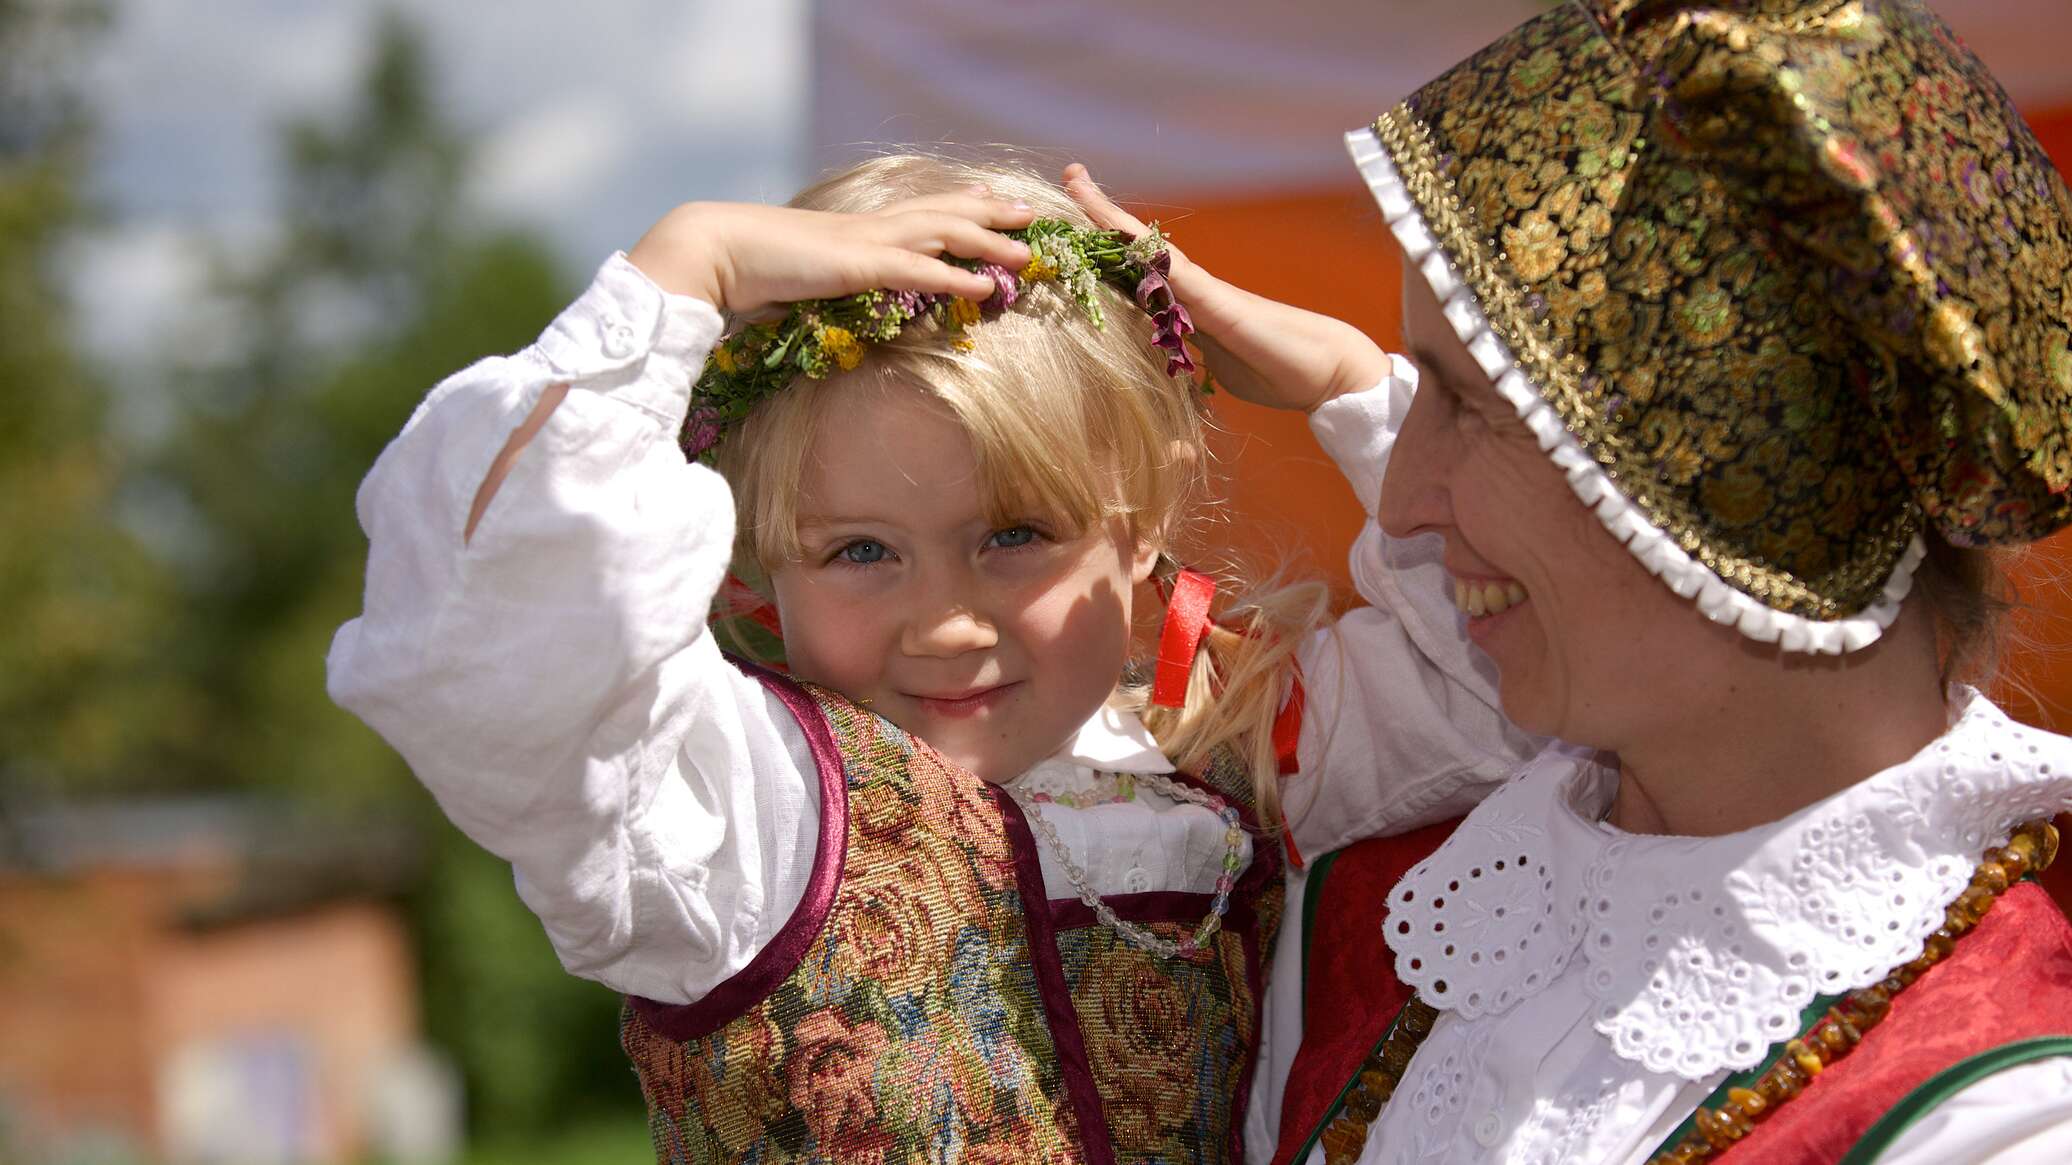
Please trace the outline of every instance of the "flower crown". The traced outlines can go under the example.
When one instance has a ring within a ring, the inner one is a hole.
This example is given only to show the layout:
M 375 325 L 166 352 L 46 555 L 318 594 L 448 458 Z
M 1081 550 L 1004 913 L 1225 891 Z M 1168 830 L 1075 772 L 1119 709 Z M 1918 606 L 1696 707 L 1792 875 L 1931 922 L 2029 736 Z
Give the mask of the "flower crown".
M 729 426 L 746 416 L 761 400 L 802 376 L 815 380 L 859 365 L 868 346 L 892 340 L 911 322 L 926 318 L 944 330 L 952 347 L 961 351 L 973 347 L 965 328 L 1014 306 L 1026 283 L 1058 282 L 1098 329 L 1106 325 L 1095 291 L 1104 282 L 1129 293 L 1154 321 L 1153 345 L 1166 352 L 1168 376 L 1190 375 L 1196 369 L 1183 340 L 1195 330 L 1186 308 L 1175 300 L 1167 281 L 1171 260 L 1166 240 L 1155 223 L 1139 238 L 1049 218 L 1003 233 L 1030 246 L 1031 260 L 1017 273 L 997 265 L 944 257 L 947 261 L 991 277 L 996 291 L 983 302 L 942 295 L 880 289 L 844 297 L 794 302 L 780 322 L 749 324 L 722 341 L 711 354 L 694 390 L 679 441 L 688 457 L 705 459 Z

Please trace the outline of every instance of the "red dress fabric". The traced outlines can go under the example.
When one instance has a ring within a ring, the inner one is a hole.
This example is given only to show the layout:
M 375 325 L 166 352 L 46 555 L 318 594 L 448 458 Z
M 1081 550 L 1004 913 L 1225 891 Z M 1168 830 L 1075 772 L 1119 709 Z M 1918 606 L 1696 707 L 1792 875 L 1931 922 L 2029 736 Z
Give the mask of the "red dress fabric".
M 1408 870 L 1436 850 L 1460 822 L 1458 818 L 1394 837 L 1367 839 L 1337 852 L 1319 890 L 1313 873 L 1304 916 L 1317 919 L 1316 934 L 1305 934 L 1304 1038 L 1291 1067 L 1283 1097 L 1280 1134 L 1274 1162 L 1288 1162 L 1336 1100 L 1412 993 L 1396 976 L 1393 956 L 1383 938 L 1389 891 Z M 1291 917 L 1285 925 L 1302 925 Z
M 1798 1096 L 1782 1106 L 1745 1139 L 1714 1159 L 1724 1165 L 1827 1165 L 1838 1161 L 1877 1121 L 1915 1087 L 1973 1055 L 2029 1037 L 2072 1035 L 2072 927 L 2046 891 L 2030 881 L 2011 886 L 1947 957 L 1895 998 L 1890 1012 L 1853 1051 L 1826 1069 Z
M 2072 1035 L 2072 925 L 2047 892 L 2031 881 L 2009 888 L 1947 958 L 1896 997 L 1889 1014 L 1853 1049 L 1731 1149 L 1711 1159 L 1726 1165 L 1833 1165 L 1911 1090 L 1973 1055 L 2023 1039 Z M 1316 930 L 1306 937 L 1305 1031 L 1285 1091 L 1276 1165 L 1292 1161 L 1411 994 L 1395 975 L 1393 957 L 1382 937 L 1390 887 L 1437 847 L 1458 822 L 1450 822 L 1396 838 L 1374 839 L 1347 848 L 1335 858 L 1315 907 Z

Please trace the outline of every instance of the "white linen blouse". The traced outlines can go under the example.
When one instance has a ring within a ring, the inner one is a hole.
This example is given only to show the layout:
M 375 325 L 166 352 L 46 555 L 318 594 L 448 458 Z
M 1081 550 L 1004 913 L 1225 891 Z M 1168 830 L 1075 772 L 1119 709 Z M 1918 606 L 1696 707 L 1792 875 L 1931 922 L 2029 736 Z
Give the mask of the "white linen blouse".
M 1595 754 L 1553 744 L 1475 809 L 1448 842 L 1392 889 L 1390 942 L 1399 976 L 1442 1012 L 1367 1139 L 1361 1163 L 1640 1163 L 1730 1072 L 1755 1066 L 1774 1041 L 1797 1034 L 1801 1010 L 1816 996 L 1867 987 L 1916 955 L 1983 855 L 2023 821 L 2072 809 L 2072 740 L 2015 723 L 1971 690 L 1953 694 L 1949 731 L 1913 758 L 1777 822 L 1727 836 L 1706 838 L 1630 835 L 1602 822 L 1617 787 L 1617 770 Z M 2008 1070 L 1970 1087 L 1901 1135 L 1878 1160 L 1885 1165 L 2072 1161 L 2072 1057 L 2055 1057 Z
M 370 549 L 363 613 L 338 630 L 327 662 L 330 693 L 396 747 L 459 828 L 513 864 L 518 887 L 568 970 L 624 992 L 675 1003 L 696 1001 L 744 967 L 791 917 L 811 873 L 820 811 L 815 771 L 803 736 L 783 705 L 721 656 L 704 622 L 732 552 L 735 511 L 725 482 L 707 467 L 686 463 L 675 442 L 691 385 L 722 325 L 711 304 L 664 293 L 620 255 L 529 349 L 480 362 L 437 385 L 375 464 L 357 498 Z M 1297 848 L 1308 854 L 1460 813 L 1537 746 L 1497 712 L 1493 678 L 1461 639 L 1434 541 L 1393 542 L 1372 522 L 1394 415 L 1408 402 L 1415 371 L 1400 359 L 1382 386 L 1320 407 L 1311 423 L 1371 515 L 1352 553 L 1355 586 L 1367 602 L 1306 643 L 1299 655 L 1309 699 L 1298 751 L 1301 770 L 1283 790 Z M 1213 889 L 1223 854 L 1223 823 L 1205 809 L 1142 790 L 1134 802 L 1039 808 L 1098 893 Z M 1011 783 L 1030 792 L 1087 789 L 1101 772 L 1169 772 L 1171 767 L 1134 715 L 1105 709 L 1059 754 Z M 551 384 L 573 388 L 519 457 L 467 540 L 466 517 L 493 458 Z M 1053 854 L 1039 845 L 1048 892 L 1073 894 Z

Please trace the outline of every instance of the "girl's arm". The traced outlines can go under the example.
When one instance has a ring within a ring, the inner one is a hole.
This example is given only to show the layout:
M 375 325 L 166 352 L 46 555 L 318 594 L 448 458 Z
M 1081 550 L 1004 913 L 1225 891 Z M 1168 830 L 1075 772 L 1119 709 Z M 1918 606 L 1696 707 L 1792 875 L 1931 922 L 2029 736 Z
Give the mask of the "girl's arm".
M 520 890 L 571 971 L 661 1001 L 691 1002 L 743 967 L 787 920 L 809 875 L 818 823 L 817 785 L 806 745 L 782 707 L 720 657 L 703 623 L 732 551 L 733 507 L 724 482 L 676 449 L 689 389 L 722 325 L 717 305 L 754 310 L 785 296 L 813 297 L 902 282 L 932 290 L 988 292 L 992 285 L 917 250 L 931 245 L 1002 262 L 1027 261 L 1019 246 L 983 228 L 1024 223 L 1026 214 L 977 197 L 872 216 L 815 216 L 766 208 L 685 207 L 644 239 L 650 271 L 615 256 L 587 292 L 523 353 L 483 361 L 438 385 L 379 460 L 359 493 L 359 516 L 371 542 L 364 612 L 338 631 L 328 663 L 332 696 L 377 729 L 406 758 L 457 826 L 514 865 Z M 815 245 L 835 275 L 810 271 L 804 249 Z
M 1368 517 L 1352 552 L 1352 581 L 1366 603 L 1314 637 L 1299 655 L 1307 695 L 1298 753 L 1300 771 L 1283 786 L 1283 807 L 1298 851 L 1311 857 L 1366 836 L 1397 832 L 1463 812 L 1535 751 L 1541 742 L 1510 725 L 1499 710 L 1494 673 L 1461 631 L 1436 538 L 1398 540 L 1386 536 L 1375 518 L 1388 455 L 1416 384 L 1416 369 L 1343 322 L 1259 296 L 1217 278 L 1175 250 L 1169 281 L 1194 318 L 1203 351 L 1220 386 L 1254 404 L 1308 412 L 1313 430 L 1355 490 Z M 1066 186 L 1098 223 L 1135 233 L 1145 226 L 1107 199 L 1080 165 L 1066 170 Z

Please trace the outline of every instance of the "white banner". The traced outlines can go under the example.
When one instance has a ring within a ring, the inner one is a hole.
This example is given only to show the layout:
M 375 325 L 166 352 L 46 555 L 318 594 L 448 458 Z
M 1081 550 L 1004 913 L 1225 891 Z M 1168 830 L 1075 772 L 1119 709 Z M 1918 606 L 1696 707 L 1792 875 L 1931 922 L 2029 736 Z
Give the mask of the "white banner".
M 1225 195 L 1313 189 L 1351 181 L 1339 137 L 1482 45 L 1548 6 L 1547 0 L 1255 0 L 820 0 L 813 18 L 812 162 L 816 168 L 846 162 L 874 143 L 1011 143 L 1084 159 L 1109 186 L 1133 197 Z M 2017 100 L 2035 107 L 2072 103 L 2072 72 L 2063 50 L 2072 35 L 2072 0 L 1944 0 L 1933 5 L 1984 59 Z

